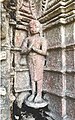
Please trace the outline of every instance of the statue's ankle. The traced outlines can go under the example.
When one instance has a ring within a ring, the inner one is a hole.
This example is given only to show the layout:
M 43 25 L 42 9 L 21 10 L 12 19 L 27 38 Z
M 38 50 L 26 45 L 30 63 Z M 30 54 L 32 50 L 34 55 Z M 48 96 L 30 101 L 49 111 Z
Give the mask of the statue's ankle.
M 35 96 L 35 94 L 32 94 L 32 95 L 28 97 L 29 102 L 30 101 L 34 101 L 33 100 Z

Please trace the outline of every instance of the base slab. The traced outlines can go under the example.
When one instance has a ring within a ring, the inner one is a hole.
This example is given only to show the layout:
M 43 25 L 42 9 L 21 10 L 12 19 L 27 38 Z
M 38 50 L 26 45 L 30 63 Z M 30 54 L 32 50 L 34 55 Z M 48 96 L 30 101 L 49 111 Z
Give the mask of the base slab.
M 48 105 L 48 101 L 44 100 L 41 102 L 36 102 L 38 103 L 31 101 L 31 102 L 27 100 L 25 100 L 25 104 L 29 107 L 31 107 L 37 109 L 45 107 Z

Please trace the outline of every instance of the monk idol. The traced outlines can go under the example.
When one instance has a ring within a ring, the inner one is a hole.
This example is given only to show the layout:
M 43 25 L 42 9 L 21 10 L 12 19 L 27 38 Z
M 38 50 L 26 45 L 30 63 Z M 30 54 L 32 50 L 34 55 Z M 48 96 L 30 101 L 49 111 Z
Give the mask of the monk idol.
M 45 57 L 47 53 L 47 42 L 45 38 L 43 37 L 41 37 L 40 32 L 41 27 L 40 29 L 40 27 L 41 25 L 39 21 L 37 20 L 31 20 L 29 24 L 30 34 L 30 36 L 26 38 L 23 42 L 22 46 L 22 50 L 21 52 L 22 54 L 26 54 L 27 56 L 27 60 L 30 74 L 32 86 L 32 92 L 31 96 L 29 96 L 28 100 L 31 101 L 38 102 L 42 102 L 42 93 L 43 77 L 43 71 L 45 59 Z

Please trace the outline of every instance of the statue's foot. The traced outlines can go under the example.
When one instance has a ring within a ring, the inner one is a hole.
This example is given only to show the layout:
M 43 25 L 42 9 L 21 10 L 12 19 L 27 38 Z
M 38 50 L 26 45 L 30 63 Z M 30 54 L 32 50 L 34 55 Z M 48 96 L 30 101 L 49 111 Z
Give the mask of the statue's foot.
M 33 101 L 33 100 L 35 96 L 33 93 L 29 98 L 28 96 L 28 101 Z
M 43 101 L 42 97 L 39 95 L 37 95 L 34 100 L 34 102 L 39 103 Z

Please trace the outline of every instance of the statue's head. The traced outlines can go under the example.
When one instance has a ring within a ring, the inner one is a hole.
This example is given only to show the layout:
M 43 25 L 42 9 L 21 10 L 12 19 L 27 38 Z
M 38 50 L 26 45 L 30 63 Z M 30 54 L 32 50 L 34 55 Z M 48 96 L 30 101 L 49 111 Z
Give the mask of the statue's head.
M 41 25 L 39 21 L 37 20 L 31 20 L 29 24 L 30 29 L 30 33 L 32 34 L 36 34 L 41 32 L 40 31 L 41 26 L 40 28 Z

